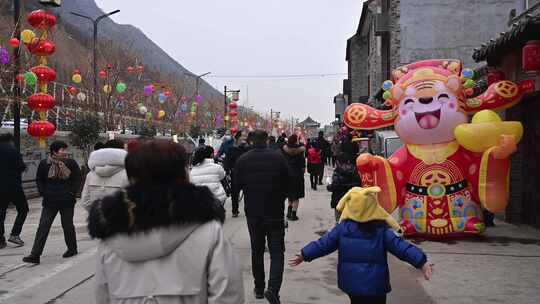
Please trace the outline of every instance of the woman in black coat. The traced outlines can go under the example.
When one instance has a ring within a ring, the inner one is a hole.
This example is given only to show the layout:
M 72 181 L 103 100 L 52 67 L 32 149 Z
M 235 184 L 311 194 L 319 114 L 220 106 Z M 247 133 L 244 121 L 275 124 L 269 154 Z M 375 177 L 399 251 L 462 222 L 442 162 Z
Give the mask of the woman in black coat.
M 305 197 L 305 186 L 304 177 L 306 166 L 305 155 L 306 149 L 302 144 L 298 143 L 298 139 L 297 135 L 291 135 L 288 139 L 288 143 L 283 146 L 282 150 L 288 162 L 292 175 L 292 182 L 289 193 L 289 204 L 287 214 L 287 218 L 292 221 L 298 221 L 297 212 L 300 199 Z
M 356 169 L 354 162 L 354 158 L 352 155 L 345 153 L 340 153 L 337 157 L 337 165 L 333 172 L 332 181 L 327 187 L 328 191 L 332 192 L 331 199 L 331 208 L 334 209 L 336 223 L 338 223 L 341 216 L 340 212 L 336 208 L 336 207 L 343 196 L 352 188 L 361 186 L 361 181 Z

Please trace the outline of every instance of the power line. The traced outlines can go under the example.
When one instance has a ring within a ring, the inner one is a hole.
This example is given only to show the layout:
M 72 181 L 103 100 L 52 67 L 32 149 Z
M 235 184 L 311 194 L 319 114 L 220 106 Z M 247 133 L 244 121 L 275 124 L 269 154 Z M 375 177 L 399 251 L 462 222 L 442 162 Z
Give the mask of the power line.
M 247 78 L 256 79 L 288 79 L 309 78 L 324 77 L 343 76 L 348 74 L 346 73 L 322 73 L 318 74 L 287 74 L 265 75 L 210 75 L 206 77 L 211 78 L 238 78 L 249 79 Z

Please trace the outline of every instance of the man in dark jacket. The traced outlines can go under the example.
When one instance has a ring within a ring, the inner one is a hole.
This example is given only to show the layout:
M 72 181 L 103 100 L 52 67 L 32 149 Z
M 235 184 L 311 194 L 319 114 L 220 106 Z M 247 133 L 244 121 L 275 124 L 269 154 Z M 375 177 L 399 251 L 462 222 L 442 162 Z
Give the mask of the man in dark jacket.
M 237 190 L 243 190 L 248 228 L 250 234 L 252 255 L 252 271 L 255 283 L 255 298 L 265 297 L 270 303 L 279 303 L 279 293 L 283 277 L 285 244 L 284 240 L 285 230 L 284 213 L 285 201 L 288 194 L 288 187 L 290 179 L 290 170 L 284 157 L 281 153 L 267 148 L 267 132 L 258 129 L 253 135 L 253 149 L 246 153 L 238 159 L 235 169 L 235 177 Z M 264 256 L 266 238 L 268 242 L 271 261 L 268 288 L 264 293 L 265 285 Z
M 0 249 L 5 248 L 7 244 L 4 236 L 5 232 L 4 223 L 8 206 L 12 202 L 15 206 L 17 211 L 17 215 L 8 241 L 19 246 L 25 245 L 20 238 L 21 231 L 29 210 L 27 201 L 23 191 L 21 175 L 24 171 L 26 167 L 20 154 L 15 148 L 13 144 L 13 136 L 10 134 L 2 134 L 0 137 L 0 201 Z
M 323 164 L 323 168 L 320 172 L 318 183 L 320 185 L 322 185 L 324 174 L 324 166 L 328 164 L 329 159 L 331 156 L 331 146 L 329 142 L 324 138 L 324 133 L 325 132 L 321 131 L 318 134 L 318 139 L 317 137 L 316 143 L 321 151 L 322 151 Z
M 66 158 L 67 143 L 60 141 L 54 141 L 50 146 L 50 156 L 46 159 L 41 161 L 38 167 L 36 178 L 39 193 L 43 198 L 42 204 L 43 208 L 41 214 L 40 221 L 30 256 L 23 257 L 24 262 L 39 264 L 41 255 L 43 251 L 51 226 L 57 214 L 60 213 L 62 226 L 67 247 L 67 251 L 62 256 L 66 258 L 76 255 L 78 253 L 77 249 L 75 229 L 73 222 L 74 212 L 74 208 L 76 201 L 76 195 L 80 187 L 81 179 L 81 174 L 80 169 L 75 160 Z
M 238 159 L 246 152 L 250 149 L 248 145 L 243 138 L 241 130 L 234 135 L 235 140 L 235 144 L 229 151 L 226 155 L 224 162 L 224 167 L 226 171 L 230 174 L 231 178 L 232 190 L 231 194 L 232 208 L 232 217 L 238 217 L 239 213 L 239 191 L 234 190 L 238 188 L 234 186 L 235 182 L 234 170 Z

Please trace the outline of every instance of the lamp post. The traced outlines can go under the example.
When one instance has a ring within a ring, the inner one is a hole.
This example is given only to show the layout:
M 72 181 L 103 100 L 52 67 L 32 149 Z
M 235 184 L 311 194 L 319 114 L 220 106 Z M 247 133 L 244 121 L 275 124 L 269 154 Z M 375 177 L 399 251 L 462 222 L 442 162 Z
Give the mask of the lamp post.
M 97 27 L 100 21 L 107 17 L 108 17 L 119 12 L 120 12 L 120 10 L 116 10 L 105 14 L 104 14 L 96 18 L 95 19 L 85 15 L 75 12 L 71 12 L 71 14 L 76 16 L 90 20 L 93 24 L 93 64 L 94 76 L 93 74 L 94 82 L 94 87 L 93 91 L 94 95 L 94 101 L 97 95 L 97 77 L 98 73 L 97 62 Z
M 16 79 L 14 82 L 14 103 L 13 108 L 14 130 L 14 141 L 17 151 L 21 152 L 20 151 L 20 88 L 20 84 Z M 20 21 L 19 23 L 20 15 L 20 0 L 14 0 L 13 4 L 14 6 L 14 17 L 15 29 L 13 37 L 14 37 L 20 40 Z M 20 69 L 20 46 L 14 48 L 14 70 L 13 79 L 15 79 L 19 73 Z

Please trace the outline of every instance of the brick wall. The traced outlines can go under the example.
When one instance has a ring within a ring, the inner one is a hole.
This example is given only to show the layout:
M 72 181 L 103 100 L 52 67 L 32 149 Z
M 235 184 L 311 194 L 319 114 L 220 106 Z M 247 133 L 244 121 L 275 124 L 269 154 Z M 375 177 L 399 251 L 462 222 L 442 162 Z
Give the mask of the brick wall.
M 360 96 L 366 96 L 368 91 L 367 80 L 367 54 L 368 56 L 367 46 L 365 42 L 363 43 L 359 35 L 356 35 L 351 38 L 350 45 L 350 52 L 349 63 L 351 78 L 350 80 L 351 84 L 351 94 L 349 100 L 352 102 L 360 102 Z

